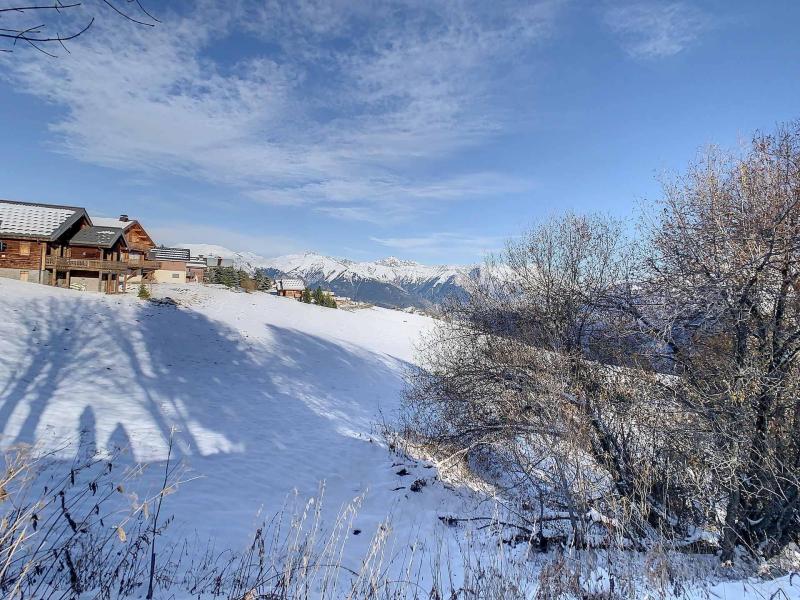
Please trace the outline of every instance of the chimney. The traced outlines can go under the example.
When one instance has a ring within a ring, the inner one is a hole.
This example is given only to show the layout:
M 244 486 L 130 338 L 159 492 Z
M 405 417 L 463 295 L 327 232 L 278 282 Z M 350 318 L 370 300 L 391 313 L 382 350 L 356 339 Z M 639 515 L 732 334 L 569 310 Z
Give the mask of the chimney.
M 128 215 L 124 214 L 123 214 L 119 216 L 119 221 L 124 222 L 128 222 L 129 220 L 129 219 Z

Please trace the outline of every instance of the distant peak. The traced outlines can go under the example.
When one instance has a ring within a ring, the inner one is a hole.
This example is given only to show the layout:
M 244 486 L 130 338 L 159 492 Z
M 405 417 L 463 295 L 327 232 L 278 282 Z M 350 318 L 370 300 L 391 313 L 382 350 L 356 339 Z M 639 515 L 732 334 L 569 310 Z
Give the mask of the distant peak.
M 375 261 L 375 263 L 380 265 L 392 267 L 413 266 L 419 266 L 419 263 L 415 262 L 416 261 L 403 260 L 393 256 L 391 256 Z

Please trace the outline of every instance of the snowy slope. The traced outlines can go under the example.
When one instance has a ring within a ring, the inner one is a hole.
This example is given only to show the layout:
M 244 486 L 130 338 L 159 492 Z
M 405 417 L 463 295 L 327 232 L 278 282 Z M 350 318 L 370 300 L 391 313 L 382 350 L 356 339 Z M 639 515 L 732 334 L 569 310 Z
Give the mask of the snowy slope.
M 439 484 L 427 486 L 423 493 L 410 493 L 407 486 L 416 478 L 430 478 L 435 471 L 408 463 L 409 476 L 398 476 L 397 456 L 390 453 L 374 433 L 377 421 L 394 419 L 401 393 L 403 370 L 414 361 L 414 340 L 431 325 L 428 318 L 389 310 L 337 311 L 259 293 L 247 294 L 201 286 L 168 287 L 155 292 L 178 299 L 181 307 L 160 306 L 129 296 L 101 296 L 0 279 L 4 318 L 0 322 L 0 427 L 3 447 L 23 441 L 53 448 L 81 439 L 101 450 L 128 446 L 136 461 L 163 461 L 172 427 L 176 427 L 177 451 L 196 479 L 169 497 L 168 510 L 177 515 L 175 534 L 197 531 L 200 536 L 214 536 L 218 545 L 241 546 L 261 517 L 277 512 L 293 489 L 303 498 L 315 495 L 324 480 L 328 521 L 343 505 L 364 492 L 367 496 L 355 524 L 366 533 L 354 541 L 355 557 L 384 518 L 395 513 L 401 535 L 438 526 L 437 516 L 460 499 Z M 159 468 L 142 485 L 157 486 Z M 74 445 L 62 453 L 67 460 L 75 451 Z
M 446 487 L 434 479 L 436 470 L 390 453 L 374 432 L 376 421 L 394 419 L 402 389 L 403 370 L 414 362 L 414 342 L 432 326 L 429 318 L 389 310 L 337 311 L 257 293 L 246 294 L 205 286 L 162 286 L 154 294 L 177 299 L 179 307 L 158 305 L 128 296 L 101 296 L 0 279 L 0 296 L 4 309 L 0 325 L 0 446 L 31 442 L 71 463 L 79 440 L 98 449 L 129 448 L 128 461 L 154 461 L 139 483 L 139 497 L 151 496 L 159 485 L 171 429 L 176 427 L 177 454 L 193 479 L 165 500 L 165 511 L 177 517 L 168 534 L 178 539 L 197 533 L 199 552 L 209 537 L 218 549 L 242 546 L 262 520 L 278 511 L 295 492 L 300 499 L 316 496 L 324 481 L 323 525 L 331 526 L 341 506 L 364 493 L 366 498 L 352 525 L 364 534 L 351 538 L 341 562 L 356 569 L 373 535 L 387 517 L 400 546 L 408 540 L 454 539 L 459 530 L 442 526 L 438 516 L 492 512 L 484 502 L 476 512 L 475 495 Z M 730 581 L 713 584 L 712 589 L 686 593 L 685 598 L 800 598 L 800 584 L 787 575 L 774 581 Z M 419 493 L 409 491 L 410 483 L 419 477 L 429 483 Z

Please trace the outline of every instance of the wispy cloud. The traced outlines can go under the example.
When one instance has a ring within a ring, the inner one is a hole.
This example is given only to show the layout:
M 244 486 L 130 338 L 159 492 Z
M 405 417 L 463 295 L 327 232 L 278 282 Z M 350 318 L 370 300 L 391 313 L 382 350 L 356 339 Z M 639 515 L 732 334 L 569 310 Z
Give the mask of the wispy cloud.
M 420 211 L 438 209 L 442 203 L 490 195 L 520 194 L 532 190 L 535 182 L 527 179 L 489 172 L 439 177 L 435 180 L 419 180 L 412 182 L 403 176 L 387 175 L 367 180 L 356 178 L 330 180 L 304 183 L 300 185 L 257 189 L 249 193 L 250 198 L 266 204 L 314 207 L 328 215 L 339 218 L 372 222 L 382 222 L 388 219 L 401 220 Z M 375 206 L 380 206 L 381 211 L 374 211 Z
M 208 243 L 210 239 L 216 244 L 235 251 L 245 250 L 266 256 L 276 256 L 282 254 L 301 251 L 306 249 L 298 245 L 296 238 L 272 235 L 268 236 L 263 236 L 243 234 L 239 231 L 221 227 L 187 224 L 183 222 L 175 222 L 147 228 L 157 241 L 166 245 L 195 244 Z
M 618 38 L 625 51 L 634 58 L 647 59 L 661 58 L 676 55 L 695 43 L 701 35 L 710 29 L 712 24 L 710 16 L 697 7 L 682 1 L 672 2 L 655 2 L 651 1 L 631 2 L 622 2 L 607 5 L 602 20 Z
M 475 235 L 467 233 L 447 232 L 436 232 L 421 236 L 384 238 L 372 237 L 371 241 L 390 249 L 408 254 L 415 254 L 421 256 L 440 256 L 448 253 L 457 252 L 466 255 L 480 256 L 496 251 L 503 246 L 505 238 L 498 236 Z
M 58 61 L 30 52 L 0 59 L 7 76 L 18 89 L 47 100 L 63 111 L 50 125 L 55 149 L 90 163 L 146 173 L 166 172 L 230 186 L 254 199 L 277 204 L 302 205 L 346 219 L 400 217 L 443 199 L 502 193 L 520 185 L 492 172 L 466 178 L 450 174 L 431 176 L 420 168 L 476 144 L 508 127 L 512 108 L 493 85 L 512 61 L 549 36 L 561 2 L 506 2 L 490 9 L 480 2 L 398 0 L 394 2 L 292 1 L 253 2 L 241 0 L 222 7 L 212 2 L 199 2 L 191 13 L 159 15 L 165 23 L 151 31 L 125 22 L 103 22 L 70 46 L 71 54 Z M 246 55 L 235 43 L 243 37 L 259 37 L 265 45 L 244 44 Z M 219 44 L 236 49 L 233 59 L 218 50 Z

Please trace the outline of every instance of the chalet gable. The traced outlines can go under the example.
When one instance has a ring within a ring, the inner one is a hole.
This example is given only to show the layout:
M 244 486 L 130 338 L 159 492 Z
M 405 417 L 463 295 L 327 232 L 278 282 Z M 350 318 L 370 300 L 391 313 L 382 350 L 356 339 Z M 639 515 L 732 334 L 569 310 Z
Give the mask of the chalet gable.
M 156 244 L 138 220 L 132 219 L 124 214 L 117 218 L 97 217 L 92 219 L 93 224 L 104 227 L 120 228 L 124 230 L 125 236 L 130 249 L 145 253 L 156 247 Z
M 94 247 L 108 249 L 114 247 L 120 241 L 122 241 L 122 245 L 127 247 L 123 229 L 97 226 L 96 225 L 81 229 L 69 241 L 69 246 Z

